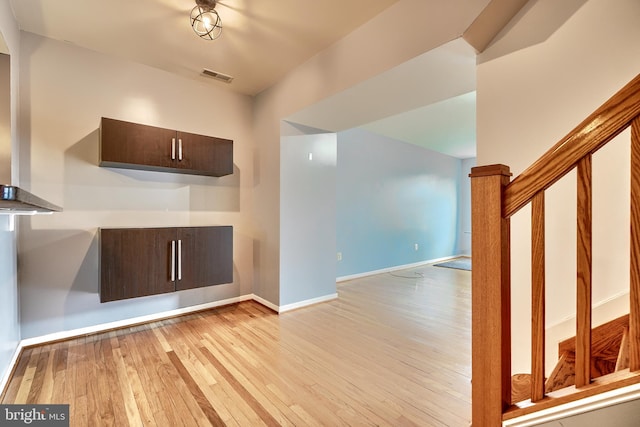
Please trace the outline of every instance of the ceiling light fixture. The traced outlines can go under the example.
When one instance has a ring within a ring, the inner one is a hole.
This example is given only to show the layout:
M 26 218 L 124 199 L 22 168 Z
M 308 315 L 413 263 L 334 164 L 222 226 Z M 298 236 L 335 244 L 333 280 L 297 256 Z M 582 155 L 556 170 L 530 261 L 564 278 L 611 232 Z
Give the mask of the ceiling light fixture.
M 195 33 L 200 37 L 207 40 L 215 40 L 221 35 L 222 29 L 222 24 L 221 19 L 215 8 L 218 0 L 196 0 L 196 5 L 192 10 L 190 16 L 191 25 Z

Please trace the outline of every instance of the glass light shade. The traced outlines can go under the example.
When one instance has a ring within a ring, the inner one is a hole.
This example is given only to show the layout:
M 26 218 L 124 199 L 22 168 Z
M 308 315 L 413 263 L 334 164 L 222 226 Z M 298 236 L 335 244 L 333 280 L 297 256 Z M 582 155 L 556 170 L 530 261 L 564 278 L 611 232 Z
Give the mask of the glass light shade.
M 191 25 L 195 33 L 201 38 L 209 40 L 215 40 L 221 35 L 222 29 L 222 23 L 219 14 L 213 9 L 206 8 L 198 5 L 193 8 L 190 15 L 190 19 Z

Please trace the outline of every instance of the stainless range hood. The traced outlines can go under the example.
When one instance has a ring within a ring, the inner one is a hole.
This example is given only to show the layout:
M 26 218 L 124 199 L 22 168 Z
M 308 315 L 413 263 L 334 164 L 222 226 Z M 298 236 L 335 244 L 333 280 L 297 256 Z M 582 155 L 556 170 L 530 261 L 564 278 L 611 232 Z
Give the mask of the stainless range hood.
M 10 52 L 2 34 L 0 32 L 0 182 L 13 182 L 17 173 L 13 168 L 17 166 L 11 163 L 18 160 L 12 158 L 12 136 L 14 130 L 12 126 L 15 107 L 11 102 L 11 63 Z M 0 184 L 0 214 L 7 214 L 11 215 L 20 214 L 26 215 L 57 212 L 63 209 L 16 186 Z
M 8 185 L 0 185 L 0 214 L 5 213 L 25 214 L 46 213 L 57 212 L 62 210 L 62 208 L 17 187 Z

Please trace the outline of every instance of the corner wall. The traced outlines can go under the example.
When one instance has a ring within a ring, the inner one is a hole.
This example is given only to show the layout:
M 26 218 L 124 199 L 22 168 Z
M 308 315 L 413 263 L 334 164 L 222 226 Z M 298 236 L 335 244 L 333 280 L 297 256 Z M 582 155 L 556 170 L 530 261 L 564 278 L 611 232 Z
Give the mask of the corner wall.
M 563 2 L 540 0 L 530 2 L 479 58 L 477 89 L 477 115 L 478 165 L 502 163 L 510 166 L 515 177 L 637 74 L 640 69 L 640 24 L 640 3 L 635 0 L 575 0 Z M 629 133 L 625 132 L 594 156 L 593 302 L 597 304 L 623 292 L 629 285 Z M 547 326 L 556 324 L 574 316 L 576 263 L 575 176 L 573 172 L 546 192 L 547 282 Z M 513 372 L 529 372 L 530 276 L 530 212 L 528 208 L 515 215 L 512 221 L 512 322 L 514 359 Z M 548 343 L 547 347 L 554 353 L 557 343 Z M 612 318 L 623 313 L 611 313 Z
M 187 80 L 162 71 L 28 33 L 22 33 L 21 64 L 20 178 L 23 187 L 37 195 L 63 207 L 65 211 L 51 215 L 23 218 L 18 234 L 20 265 L 20 314 L 23 339 L 252 294 L 254 245 L 252 197 L 253 185 L 253 142 L 251 128 L 251 98 L 235 94 L 210 84 Z M 232 225 L 234 229 L 234 283 L 167 294 L 100 304 L 98 292 L 98 228 L 105 227 Z M 234 140 L 234 174 L 220 178 L 98 167 L 99 124 L 102 116 L 128 121 L 226 138 Z
M 256 277 L 255 294 L 275 304 L 279 304 L 282 292 L 279 280 L 281 276 L 280 247 L 280 156 L 280 122 L 294 113 L 319 101 L 375 76 L 423 53 L 457 38 L 465 31 L 489 1 L 483 0 L 452 0 L 445 2 L 434 0 L 400 0 L 373 19 L 286 75 L 274 86 L 256 96 L 254 111 L 254 130 L 256 142 L 256 181 L 254 207 L 259 214 L 256 218 L 257 233 L 260 237 L 256 244 L 255 254 Z M 317 230 L 317 233 L 333 233 L 335 230 Z

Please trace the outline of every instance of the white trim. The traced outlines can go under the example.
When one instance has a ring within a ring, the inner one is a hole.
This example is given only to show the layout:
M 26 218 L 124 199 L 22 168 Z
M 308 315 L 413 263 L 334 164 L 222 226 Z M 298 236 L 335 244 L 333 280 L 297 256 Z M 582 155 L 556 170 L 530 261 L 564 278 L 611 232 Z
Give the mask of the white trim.
M 275 304 L 274 304 L 267 300 L 257 295 L 253 294 L 252 295 L 252 299 L 257 302 L 269 308 L 277 313 L 279 312 L 279 307 Z
M 87 335 L 114 329 L 126 327 L 133 325 L 151 322 L 203 310 L 253 299 L 253 294 L 246 295 L 182 308 L 137 317 L 76 329 L 58 332 L 32 338 L 24 339 L 20 342 L 21 347 L 25 347 Z
M 466 255 L 454 255 L 445 257 L 422 261 L 420 262 L 390 267 L 382 269 L 350 275 L 337 277 L 336 280 L 337 283 L 351 280 L 385 273 L 394 272 L 394 271 L 407 269 L 419 267 L 426 265 L 449 260 L 463 256 L 468 256 Z
M 640 399 L 640 384 L 636 384 L 617 389 L 576 401 L 530 414 L 503 422 L 503 427 L 525 427 L 534 426 L 546 422 L 550 422 L 615 405 L 638 399 Z
M 279 307 L 279 313 L 282 313 L 311 305 L 328 301 L 333 300 L 339 298 L 337 293 L 327 295 L 323 296 L 302 301 L 282 306 Z

